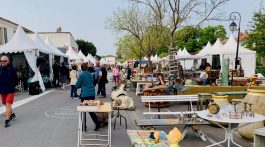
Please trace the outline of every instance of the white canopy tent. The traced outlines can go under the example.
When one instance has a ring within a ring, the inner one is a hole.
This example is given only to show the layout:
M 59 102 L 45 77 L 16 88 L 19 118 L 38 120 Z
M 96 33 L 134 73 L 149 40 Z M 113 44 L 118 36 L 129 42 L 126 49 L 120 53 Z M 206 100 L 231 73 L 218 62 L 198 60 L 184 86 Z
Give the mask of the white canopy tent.
M 36 31 L 32 39 L 32 40 L 39 45 L 39 46 L 47 51 L 47 54 L 49 54 L 49 65 L 50 73 L 49 77 L 52 82 L 53 79 L 53 70 L 52 66 L 53 62 L 53 58 L 54 58 L 52 53 L 52 49 L 43 42 L 43 41 L 37 33 Z
M 244 69 L 244 75 L 246 76 L 250 76 L 254 74 L 255 74 L 256 64 L 256 52 L 245 48 L 246 47 L 240 46 L 239 45 L 238 56 L 241 60 L 241 64 L 243 69 Z M 220 53 L 219 51 L 221 57 L 219 58 L 229 58 L 230 60 L 230 64 L 229 68 L 232 69 L 234 69 L 235 64 L 235 60 L 237 47 L 237 43 L 234 38 L 235 37 L 231 36 L 230 37 L 226 43 L 223 47 L 223 48 Z
M 49 46 L 52 51 L 53 54 L 59 56 L 64 57 L 68 57 L 63 53 L 59 50 L 59 49 L 55 47 L 53 43 L 50 41 L 49 37 L 47 37 L 45 41 L 46 45 Z
M 77 55 L 79 54 L 72 49 L 73 48 L 68 48 L 67 52 L 66 53 L 67 56 L 69 56 L 69 59 L 74 60 L 76 61 L 74 62 L 78 62 L 78 60 L 82 59 Z
M 29 65 L 33 71 L 34 73 L 34 77 L 33 75 L 32 81 L 39 81 L 40 86 L 43 92 L 44 90 L 45 92 L 45 87 L 39 70 L 36 64 L 37 60 L 38 52 L 40 51 L 45 53 L 47 51 L 41 47 L 29 38 L 24 31 L 21 26 L 18 26 L 16 31 L 12 38 L 11 38 L 9 42 L 4 45 L 0 47 L 0 53 L 18 53 L 23 52 L 26 58 Z
M 87 57 L 90 63 L 91 63 L 95 64 L 96 60 L 95 59 L 92 55 L 88 53 Z
M 212 58 L 213 60 L 212 55 L 219 55 L 221 52 L 223 48 L 223 44 L 221 42 L 219 38 L 218 38 L 214 44 L 209 51 L 208 50 L 206 55 L 211 55 L 207 57 L 207 62 L 211 64 L 212 64 Z M 222 66 L 222 60 L 224 59 L 220 57 L 220 62 Z
M 82 51 L 81 50 L 78 52 L 78 56 L 84 61 L 82 62 L 88 62 L 88 58 L 84 55 Z
M 211 63 L 212 63 L 212 56 L 215 55 L 220 55 L 220 62 L 222 68 L 222 62 L 224 58 L 228 58 L 230 59 L 230 63 L 229 67 L 230 69 L 234 69 L 235 64 L 235 60 L 237 47 L 237 43 L 232 35 L 231 35 L 225 44 L 224 46 L 218 38 L 215 43 L 211 48 L 209 42 L 206 46 L 198 55 L 206 57 L 208 62 Z M 238 54 L 241 61 L 242 68 L 244 69 L 244 75 L 246 76 L 250 76 L 254 74 L 255 73 L 256 65 L 256 52 L 254 51 L 249 50 L 242 46 L 239 46 L 239 49 Z
M 209 41 L 206 46 L 197 54 L 195 55 L 198 56 L 206 56 L 207 54 L 211 49 L 212 46 Z
M 156 62 L 157 63 L 160 59 L 157 54 L 155 56 L 151 56 L 151 59 L 149 59 L 153 62 Z
M 192 55 L 188 52 L 186 48 L 182 49 L 184 50 L 179 49 L 176 56 L 176 59 L 178 59 L 180 63 L 183 67 L 183 69 L 191 69 L 194 65 L 194 59 L 200 58 L 199 57 Z

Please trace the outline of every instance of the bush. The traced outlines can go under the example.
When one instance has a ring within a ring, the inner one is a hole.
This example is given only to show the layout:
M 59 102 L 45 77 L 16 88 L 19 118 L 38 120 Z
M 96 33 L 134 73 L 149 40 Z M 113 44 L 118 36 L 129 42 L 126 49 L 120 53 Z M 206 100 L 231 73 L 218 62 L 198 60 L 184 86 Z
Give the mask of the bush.
M 259 73 L 261 73 L 264 77 L 265 75 L 265 67 L 263 66 L 257 66 L 256 68 L 256 72 Z

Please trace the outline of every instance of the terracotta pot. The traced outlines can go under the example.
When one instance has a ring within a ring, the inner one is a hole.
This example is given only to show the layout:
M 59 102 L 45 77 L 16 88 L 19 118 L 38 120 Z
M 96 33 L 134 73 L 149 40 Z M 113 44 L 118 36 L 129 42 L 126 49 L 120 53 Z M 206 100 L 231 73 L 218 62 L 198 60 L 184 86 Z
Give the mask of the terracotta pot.
M 255 114 L 265 115 L 265 90 L 252 89 L 248 89 L 248 93 L 243 100 L 245 102 L 251 103 L 253 104 L 251 108 L 252 108 L 252 112 L 257 113 Z M 241 136 L 245 138 L 252 139 L 253 139 L 254 135 L 254 130 L 259 128 L 264 127 L 264 122 L 256 122 L 258 123 L 253 123 L 243 127 L 239 128 L 238 131 Z M 243 104 L 241 104 L 241 109 L 243 109 Z

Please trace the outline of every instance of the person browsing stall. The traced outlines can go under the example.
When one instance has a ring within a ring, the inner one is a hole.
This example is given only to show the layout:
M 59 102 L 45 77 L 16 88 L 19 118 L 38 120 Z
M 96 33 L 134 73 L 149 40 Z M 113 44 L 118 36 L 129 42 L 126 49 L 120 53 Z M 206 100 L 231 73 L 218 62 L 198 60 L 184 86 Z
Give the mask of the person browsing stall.
M 81 92 L 80 97 L 82 103 L 85 100 L 94 100 L 95 98 L 95 92 L 94 79 L 92 74 L 88 71 L 88 67 L 86 63 L 83 63 L 81 66 L 82 73 L 80 74 L 76 84 L 76 88 L 81 88 Z M 89 112 L 90 115 L 95 125 L 95 127 L 94 131 L 99 131 L 97 130 L 101 127 L 100 126 L 98 119 L 96 115 L 97 114 L 93 112 Z

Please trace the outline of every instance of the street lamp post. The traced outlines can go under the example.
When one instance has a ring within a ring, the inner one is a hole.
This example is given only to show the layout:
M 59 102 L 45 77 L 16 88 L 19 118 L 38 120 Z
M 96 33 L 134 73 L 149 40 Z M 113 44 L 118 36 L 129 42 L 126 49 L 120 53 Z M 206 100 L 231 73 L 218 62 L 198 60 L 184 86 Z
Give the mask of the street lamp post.
M 238 57 L 239 47 L 240 28 L 241 20 L 241 16 L 239 12 L 232 12 L 230 15 L 230 20 L 232 20 L 232 23 L 229 25 L 231 32 L 238 31 L 237 46 L 236 54 L 235 63 L 235 69 L 236 71 L 238 64 L 239 66 L 239 61 Z M 237 19 L 236 14 L 238 14 L 239 18 L 239 24 L 237 29 L 237 25 L 234 21 Z

